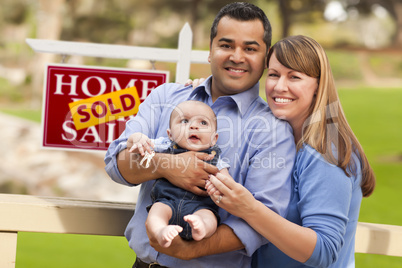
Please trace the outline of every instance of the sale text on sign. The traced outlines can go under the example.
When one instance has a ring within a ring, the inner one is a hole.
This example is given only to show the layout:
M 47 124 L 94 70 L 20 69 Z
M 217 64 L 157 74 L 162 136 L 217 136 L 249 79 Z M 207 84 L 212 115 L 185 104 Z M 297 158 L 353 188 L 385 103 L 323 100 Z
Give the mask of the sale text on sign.
M 169 80 L 169 73 L 165 71 L 134 70 L 120 68 L 86 67 L 61 64 L 52 64 L 46 66 L 44 91 L 43 112 L 43 146 L 56 148 L 90 150 L 106 150 L 111 142 L 118 137 L 125 128 L 125 122 L 137 114 L 139 105 L 149 94 L 153 89 Z

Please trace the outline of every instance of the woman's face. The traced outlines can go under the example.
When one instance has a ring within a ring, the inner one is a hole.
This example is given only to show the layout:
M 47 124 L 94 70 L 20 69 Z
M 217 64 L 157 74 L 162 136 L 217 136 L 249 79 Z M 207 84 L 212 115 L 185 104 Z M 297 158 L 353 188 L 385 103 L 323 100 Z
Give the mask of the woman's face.
M 316 92 L 318 88 L 318 83 L 317 79 L 300 72 L 295 71 L 284 66 L 278 61 L 274 52 L 269 61 L 268 75 L 266 81 L 266 96 L 268 104 L 274 115 L 278 118 L 288 121 L 295 130 L 295 127 L 301 127 L 306 119 L 309 115 L 309 109 L 313 101 Z

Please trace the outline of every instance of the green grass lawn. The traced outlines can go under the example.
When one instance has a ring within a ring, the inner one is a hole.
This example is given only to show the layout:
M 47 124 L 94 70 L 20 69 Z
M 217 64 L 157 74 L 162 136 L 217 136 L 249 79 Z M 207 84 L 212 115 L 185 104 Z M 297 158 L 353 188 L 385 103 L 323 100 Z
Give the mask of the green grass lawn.
M 370 89 L 362 88 L 360 89 L 340 90 L 339 94 L 348 121 L 360 141 L 373 168 L 376 174 L 377 180 L 376 188 L 372 196 L 363 199 L 359 221 L 398 225 L 402 225 L 402 214 L 400 211 L 402 184 L 402 143 L 400 139 L 402 132 L 402 89 Z M 364 254 L 356 254 L 356 267 L 361 268 L 392 267 L 402 267 L 402 258 L 398 257 Z
M 132 267 L 135 259 L 135 253 L 128 247 L 128 243 L 124 237 L 116 237 L 85 235 L 52 234 L 42 233 L 19 233 L 17 244 L 17 251 L 16 268 L 97 268 L 102 267 L 115 268 Z
M 376 174 L 377 180 L 377 186 L 375 192 L 371 197 L 363 199 L 361 210 L 360 219 L 362 221 L 391 224 L 402 225 L 402 214 L 394 211 L 399 207 L 400 201 L 400 193 L 402 189 L 402 143 L 400 139 L 402 132 L 402 90 L 398 89 L 360 89 L 358 90 L 341 90 L 340 95 L 341 101 L 348 121 L 360 141 L 373 168 Z
M 402 143 L 400 139 L 402 132 L 402 89 L 378 89 L 360 88 L 358 89 L 342 89 L 339 93 L 344 110 L 349 122 L 360 141 L 375 171 L 377 178 L 377 186 L 373 195 L 363 200 L 360 217 L 360 221 L 387 224 L 402 225 L 402 215 L 400 211 L 402 184 Z M 84 267 L 88 268 L 93 267 L 99 268 L 108 267 L 131 267 L 135 254 L 129 249 L 125 238 L 70 235 L 21 233 L 18 239 L 16 268 L 76 267 Z M 360 268 L 395 267 L 402 267 L 402 258 L 364 254 L 357 254 L 356 267 Z
M 41 120 L 42 115 L 42 111 L 40 110 L 28 110 L 12 109 L 8 108 L 6 109 L 0 109 L 3 112 L 12 115 L 16 116 L 33 121 L 40 122 Z

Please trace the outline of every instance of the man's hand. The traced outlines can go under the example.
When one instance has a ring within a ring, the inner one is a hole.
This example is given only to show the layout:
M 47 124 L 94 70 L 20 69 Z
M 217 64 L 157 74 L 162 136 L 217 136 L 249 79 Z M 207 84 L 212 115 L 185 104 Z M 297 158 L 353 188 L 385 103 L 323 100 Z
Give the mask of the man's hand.
M 141 157 L 139 154 L 133 154 L 127 149 L 120 152 L 117 158 L 118 168 L 121 174 L 129 183 L 138 184 L 151 180 L 161 178 L 166 178 L 174 185 L 198 195 L 207 196 L 207 192 L 201 189 L 205 189 L 205 184 L 209 174 L 215 174 L 219 171 L 217 167 L 206 163 L 202 160 L 210 160 L 214 157 L 205 153 L 190 152 L 174 155 L 170 154 L 158 153 L 150 160 L 150 166 L 146 168 L 140 165 Z
M 191 192 L 198 195 L 205 196 L 209 195 L 203 189 L 205 189 L 205 184 L 208 179 L 209 174 L 215 174 L 219 171 L 218 168 L 203 161 L 204 160 L 211 160 L 213 157 L 213 155 L 209 155 L 205 153 L 191 152 L 181 153 L 183 154 L 172 155 L 167 167 L 164 168 L 163 172 L 163 176 L 173 184 L 181 188 Z M 162 165 L 164 163 L 159 163 Z
M 162 253 L 179 259 L 186 260 L 190 260 L 196 256 L 191 256 L 191 249 L 189 253 L 189 247 L 190 246 L 192 241 L 187 241 L 183 240 L 180 236 L 175 237 L 170 246 L 166 248 L 167 247 L 162 247 L 158 242 L 155 236 L 146 228 L 150 243 L 151 246 L 157 251 Z M 146 227 L 148 227 L 147 224 Z
M 151 234 L 147 227 L 147 233 L 149 238 L 150 244 L 155 250 L 159 252 L 170 256 L 176 258 L 184 260 L 190 260 L 192 259 L 210 255 L 224 253 L 236 250 L 244 249 L 244 246 L 238 238 L 230 227 L 222 223 L 211 237 L 205 238 L 199 241 L 191 240 L 193 241 L 187 241 L 183 240 L 179 235 L 173 240 L 171 245 L 167 248 L 160 246 L 155 237 Z

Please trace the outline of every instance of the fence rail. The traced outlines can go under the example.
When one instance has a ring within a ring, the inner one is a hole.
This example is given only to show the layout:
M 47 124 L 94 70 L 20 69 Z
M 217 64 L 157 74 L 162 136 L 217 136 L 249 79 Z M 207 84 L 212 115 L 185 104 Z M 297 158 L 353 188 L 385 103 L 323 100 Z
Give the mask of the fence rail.
M 128 203 L 97 201 L 51 197 L 44 197 L 24 195 L 0 194 L 0 267 L 5 268 L 15 268 L 17 237 L 19 232 L 37 232 L 71 234 L 105 235 L 114 236 L 123 236 L 125 228 L 133 214 L 135 207 L 135 203 Z M 394 256 L 402 256 L 402 226 L 369 223 L 359 222 L 356 237 L 356 252 L 361 253 L 378 254 Z
M 145 47 L 121 45 L 77 42 L 37 39 L 26 39 L 27 44 L 36 52 L 45 53 L 50 53 L 62 55 L 75 55 L 91 57 L 126 59 L 134 59 L 154 61 L 172 62 L 176 63 L 176 82 L 186 82 L 190 76 L 190 63 L 208 64 L 209 51 L 197 50 L 192 50 L 192 30 L 187 22 L 180 31 L 177 49 Z

